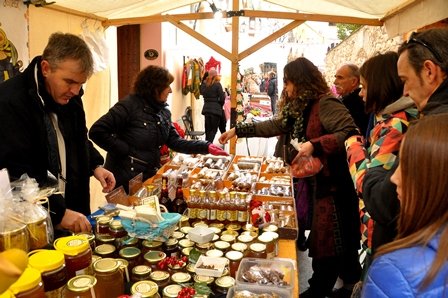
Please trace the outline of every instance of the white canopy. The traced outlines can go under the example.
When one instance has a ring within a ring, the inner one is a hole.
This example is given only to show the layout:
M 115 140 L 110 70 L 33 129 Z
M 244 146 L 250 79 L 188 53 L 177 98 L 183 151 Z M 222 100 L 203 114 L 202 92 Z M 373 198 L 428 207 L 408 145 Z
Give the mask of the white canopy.
M 295 19 L 324 21 L 344 23 L 354 23 L 375 25 L 385 23 L 388 33 L 392 37 L 429 24 L 448 18 L 448 1 L 444 0 L 326 0 L 258 0 L 262 2 L 267 2 L 281 6 L 297 16 Z M 150 18 L 166 13 L 174 9 L 201 2 L 196 0 L 78 0 L 53 0 L 57 2 L 47 7 L 99 19 L 107 25 L 117 25 L 143 23 L 151 20 Z

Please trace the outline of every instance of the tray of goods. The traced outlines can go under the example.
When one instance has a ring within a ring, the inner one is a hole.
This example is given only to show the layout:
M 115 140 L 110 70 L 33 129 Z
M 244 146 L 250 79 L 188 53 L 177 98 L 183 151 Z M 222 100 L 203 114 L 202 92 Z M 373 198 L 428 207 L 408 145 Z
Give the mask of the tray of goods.
M 206 168 L 218 170 L 226 170 L 229 166 L 231 162 L 233 157 L 231 155 L 229 156 L 225 156 L 205 155 L 201 155 L 199 161 L 196 166 L 196 167 L 201 168 Z
M 258 179 L 258 174 L 247 172 L 234 171 L 232 172 L 228 172 L 226 176 L 224 178 L 225 182 L 230 181 L 231 183 L 231 190 L 239 191 L 243 191 L 247 192 L 251 190 L 254 184 Z
M 258 182 L 262 183 L 266 183 L 282 185 L 292 185 L 292 179 L 290 175 L 282 174 L 277 174 L 265 173 L 261 172 L 259 177 Z
M 187 154 L 177 153 L 172 159 L 170 163 L 169 164 L 173 166 L 186 166 L 190 168 L 194 168 L 200 161 L 200 157 L 196 156 L 189 155 Z
M 243 162 L 245 163 L 249 162 L 250 163 L 257 163 L 261 165 L 263 163 L 264 157 L 245 156 L 241 155 L 236 155 L 234 159 L 233 158 L 233 163 Z
M 282 197 L 293 197 L 293 190 L 291 186 L 291 184 L 285 185 L 287 184 L 269 183 L 263 183 L 257 182 L 255 185 L 254 194 L 259 195 L 271 196 Z
M 238 161 L 239 162 L 234 162 L 229 170 L 232 171 L 244 171 L 248 172 L 259 173 L 261 168 L 261 163 L 256 162 L 252 162 Z
M 218 180 L 217 179 L 223 178 L 225 171 L 223 170 L 219 170 L 213 169 L 206 167 L 202 167 L 204 168 L 195 168 L 191 173 L 190 178 L 195 179 Z
M 262 166 L 261 172 L 271 173 L 290 173 L 289 168 L 280 157 L 267 157 Z

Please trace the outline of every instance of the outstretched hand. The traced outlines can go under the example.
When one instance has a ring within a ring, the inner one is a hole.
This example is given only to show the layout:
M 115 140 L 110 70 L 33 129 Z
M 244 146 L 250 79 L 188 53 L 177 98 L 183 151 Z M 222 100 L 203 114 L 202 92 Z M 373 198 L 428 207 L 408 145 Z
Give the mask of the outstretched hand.
M 228 156 L 229 154 L 220 147 L 216 145 L 212 144 L 210 144 L 208 148 L 208 152 L 213 155 L 219 155 Z
M 116 182 L 115 178 L 113 174 L 113 173 L 102 167 L 97 167 L 94 171 L 94 176 L 101 184 L 103 193 L 108 193 L 114 189 Z
M 221 134 L 221 136 L 219 138 L 219 142 L 222 144 L 226 144 L 227 142 L 227 141 L 236 136 L 235 128 L 233 128 Z

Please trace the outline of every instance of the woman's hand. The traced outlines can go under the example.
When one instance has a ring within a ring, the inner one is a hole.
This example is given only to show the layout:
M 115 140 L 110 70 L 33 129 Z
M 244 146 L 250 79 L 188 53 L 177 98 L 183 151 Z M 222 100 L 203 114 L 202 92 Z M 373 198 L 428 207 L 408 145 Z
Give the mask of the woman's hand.
M 301 143 L 299 147 L 299 151 L 297 155 L 298 157 L 305 156 L 312 156 L 312 155 L 314 151 L 314 147 L 310 141 L 306 141 L 308 142 Z
M 219 142 L 222 144 L 226 144 L 227 142 L 227 141 L 236 136 L 235 128 L 233 128 L 223 133 L 219 138 Z

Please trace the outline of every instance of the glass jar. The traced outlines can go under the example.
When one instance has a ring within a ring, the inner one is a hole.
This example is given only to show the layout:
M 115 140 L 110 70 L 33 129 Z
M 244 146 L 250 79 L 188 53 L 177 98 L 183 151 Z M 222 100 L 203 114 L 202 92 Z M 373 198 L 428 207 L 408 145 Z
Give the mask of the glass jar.
M 257 243 L 253 243 L 249 246 L 248 257 L 257 258 L 264 258 L 264 260 L 267 256 L 266 251 L 266 246 L 265 244 L 256 242 Z
M 0 252 L 11 248 L 17 248 L 28 252 L 30 248 L 29 243 L 29 234 L 26 225 L 11 220 L 9 221 L 2 221 L 0 225 Z
M 191 275 L 185 272 L 179 272 L 172 274 L 171 277 L 172 282 L 178 284 L 184 284 L 190 282 L 191 278 Z
M 185 215 L 182 215 L 180 220 L 179 223 L 179 227 L 184 227 L 189 226 L 189 217 Z
M 183 234 L 187 235 L 189 231 L 193 229 L 193 227 L 189 226 L 184 226 L 186 227 L 181 227 L 180 230 L 180 232 L 185 233 Z
M 66 237 L 62 237 L 54 241 L 54 246 L 56 250 L 61 252 L 64 254 L 66 269 L 67 267 L 67 278 L 69 279 L 77 275 L 80 275 L 88 273 L 88 270 L 91 263 L 92 257 L 92 252 L 89 244 L 85 237 L 79 236 L 68 236 Z
M 232 223 L 230 225 L 229 223 L 226 227 L 227 230 L 230 230 L 238 232 L 240 231 L 242 227 L 240 226 L 242 225 Z
M 119 268 L 123 276 L 124 282 L 126 284 L 130 283 L 131 280 L 130 277 L 129 263 L 124 259 L 118 258 L 116 259 L 119 264 Z
M 158 286 L 155 282 L 151 281 L 145 281 L 147 280 L 143 281 L 140 281 L 134 284 L 131 288 L 131 294 L 143 298 L 155 298 L 160 297 L 159 292 L 158 294 L 159 289 Z
M 247 245 L 248 246 L 252 243 L 254 239 L 251 235 L 247 234 L 242 234 L 237 237 L 237 239 L 238 241 Z
M 243 256 L 244 258 L 247 254 L 248 246 L 244 243 L 238 242 L 231 245 L 231 249 L 235 251 L 239 251 L 243 253 Z
M 214 292 L 216 296 L 223 295 L 223 296 L 227 295 L 228 292 L 231 287 L 234 286 L 235 282 L 235 280 L 233 277 L 229 276 L 223 276 L 216 279 L 214 285 Z
M 131 270 L 136 266 L 141 264 L 141 252 L 139 248 L 133 247 L 124 247 L 126 248 L 122 248 L 119 252 L 119 256 L 124 259 L 128 261 L 129 265 L 128 266 L 129 270 Z
M 158 268 L 158 263 L 166 257 L 166 255 L 164 252 L 160 251 L 149 251 L 144 255 L 144 259 L 146 263 L 146 264 L 152 268 L 152 270 L 157 270 Z
M 185 234 L 180 231 L 174 231 L 172 235 L 172 237 L 178 240 L 179 240 L 185 237 Z
M 64 287 L 68 280 L 67 276 L 67 272 L 65 264 L 64 255 L 62 252 L 53 250 L 40 250 L 30 255 L 28 261 L 28 265 L 33 268 L 40 271 L 42 280 L 44 287 L 45 294 L 47 298 L 56 298 L 61 297 L 62 291 Z
M 228 251 L 225 255 L 226 258 L 229 259 L 229 266 L 228 264 L 229 269 L 229 273 L 231 277 L 235 278 L 241 261 L 243 257 L 243 253 L 238 251 L 235 251 L 231 250 L 233 251 Z
M 168 285 L 170 284 L 170 275 L 167 271 L 163 271 L 157 270 L 158 271 L 153 271 L 150 275 L 150 279 L 155 282 L 158 286 L 159 290 L 159 293 L 162 293 L 163 289 L 164 288 Z
M 132 247 L 139 248 L 139 239 L 134 237 L 130 237 L 128 234 L 127 236 L 120 238 L 116 239 L 115 241 L 115 245 L 117 249 L 121 249 L 127 247 Z
M 108 234 L 96 234 L 95 238 L 96 246 L 103 244 L 110 244 L 114 245 L 115 243 L 115 238 L 111 236 Z
M 262 235 L 265 234 L 269 235 L 270 236 L 273 238 L 274 246 L 274 257 L 278 256 L 278 246 L 279 234 L 276 232 L 266 231 L 268 232 L 263 232 Z
M 186 239 L 182 239 L 179 241 L 179 245 L 180 249 L 186 248 L 189 247 L 193 247 L 195 244 L 195 242 L 194 242 L 189 239 L 184 238 Z
M 188 272 L 193 278 L 196 275 L 195 270 L 195 265 L 196 264 L 188 263 L 186 267 L 186 272 Z
M 166 256 L 169 257 L 173 256 L 178 257 L 179 253 L 179 242 L 177 239 L 173 238 L 169 238 L 166 242 L 164 242 L 162 246 L 163 250 L 164 253 L 165 251 Z M 184 239 L 182 240 L 186 240 L 188 239 Z
M 201 275 L 195 275 L 194 278 L 194 282 L 200 283 L 204 283 L 208 286 L 209 286 L 210 288 L 214 281 L 214 278 L 209 276 Z
M 225 241 L 220 240 L 215 242 L 214 243 L 215 248 L 220 250 L 224 252 L 223 253 L 227 252 L 231 245 L 230 243 Z
M 97 289 L 98 297 L 114 297 L 120 294 L 124 293 L 124 282 L 122 273 L 119 268 L 119 262 L 112 258 L 104 258 L 95 262 L 94 265 L 95 276 L 97 280 Z
M 205 255 L 209 257 L 222 257 L 224 255 L 223 251 L 222 251 L 218 249 L 211 249 L 207 251 L 206 251 Z
M 124 237 L 128 235 L 127 231 L 125 230 L 121 222 L 121 220 L 112 220 L 109 224 L 108 232 L 110 236 L 111 236 L 117 239 Z
M 89 243 L 91 250 L 94 251 L 95 249 L 95 235 L 92 233 L 86 232 L 82 232 L 84 233 L 79 233 L 75 235 L 77 236 L 81 236 L 86 238 L 86 239 Z
M 107 234 L 109 231 L 109 224 L 112 220 L 112 217 L 103 215 L 104 216 L 98 216 L 96 219 L 96 234 Z
M 208 243 L 200 243 L 202 244 L 196 243 L 195 246 L 196 250 L 200 252 L 201 254 L 205 254 L 208 250 L 212 249 L 214 245 L 210 242 L 206 242 Z
M 139 265 L 137 266 L 136 266 L 132 269 L 131 282 L 135 283 L 136 282 L 144 280 L 148 280 L 150 277 L 151 271 L 152 271 L 150 267 L 146 265 Z
M 30 250 L 42 249 L 42 248 L 46 247 L 49 243 L 47 228 L 47 218 L 44 216 L 33 222 L 27 222 L 27 229 L 31 236 L 30 239 Z
M 167 285 L 163 290 L 163 298 L 176 298 L 178 297 L 178 293 L 182 290 L 182 286 L 181 286 L 177 284 Z
M 182 257 L 183 256 L 186 256 L 188 258 L 190 254 L 191 250 L 195 247 L 185 247 L 187 248 L 183 248 L 181 252 Z
M 210 227 L 214 227 L 220 230 L 220 232 L 223 228 L 224 230 L 224 224 L 222 223 L 212 223 L 211 222 Z
M 273 237 L 269 234 L 263 233 L 257 238 L 259 242 L 265 244 L 266 246 L 266 258 L 269 259 L 275 257 L 275 246 Z
M 116 249 L 114 245 L 110 244 L 102 244 L 95 247 L 95 254 L 103 258 L 114 258 Z
M 162 251 L 162 245 L 163 243 L 159 241 L 143 240 L 142 243 L 142 252 L 143 256 L 146 252 L 151 251 Z
M 88 274 L 86 275 L 90 275 L 93 276 L 94 274 L 93 264 L 98 260 L 102 258 L 101 257 L 97 255 L 92 255 L 92 261 L 90 265 L 88 270 Z
M 45 294 L 40 272 L 36 269 L 28 267 L 24 271 L 20 277 L 9 287 L 9 291 L 13 293 L 15 298 L 45 298 Z
M 57 297 L 72 298 L 93 298 L 97 297 L 98 293 L 96 293 L 96 288 L 97 280 L 94 276 L 88 275 L 80 275 L 70 279 L 65 287 L 62 295 Z
M 228 234 L 223 234 L 220 236 L 220 240 L 227 242 L 231 244 L 233 244 L 235 241 L 236 237 L 234 235 Z

